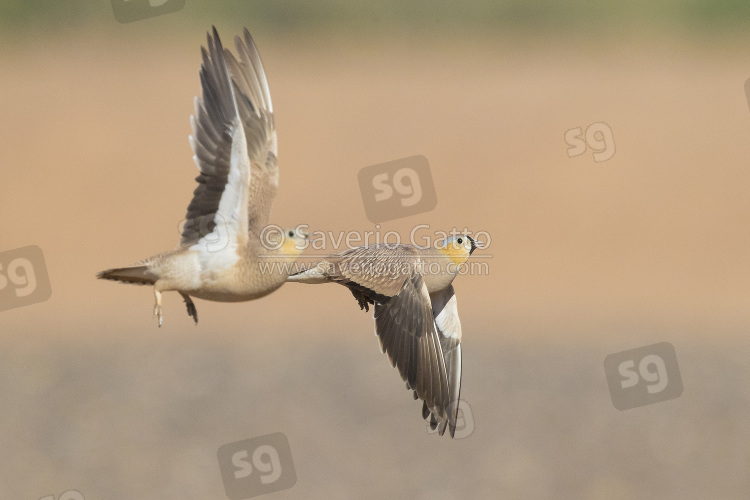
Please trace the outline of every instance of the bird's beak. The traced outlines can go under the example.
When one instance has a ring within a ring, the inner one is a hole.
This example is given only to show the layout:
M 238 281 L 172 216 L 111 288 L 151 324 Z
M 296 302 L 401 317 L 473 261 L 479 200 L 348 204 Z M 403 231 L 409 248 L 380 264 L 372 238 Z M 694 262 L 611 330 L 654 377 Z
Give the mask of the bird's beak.
M 483 242 L 471 239 L 471 246 L 470 255 L 478 248 L 483 248 L 484 244 Z

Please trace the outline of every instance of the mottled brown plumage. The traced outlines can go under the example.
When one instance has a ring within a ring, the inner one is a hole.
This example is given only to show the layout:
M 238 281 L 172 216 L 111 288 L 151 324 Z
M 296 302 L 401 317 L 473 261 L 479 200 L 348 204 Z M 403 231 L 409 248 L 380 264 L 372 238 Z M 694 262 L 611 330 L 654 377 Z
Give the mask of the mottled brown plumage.
M 288 281 L 307 283 L 339 283 L 350 290 L 362 309 L 369 310 L 369 303 L 374 305 L 375 331 L 382 349 L 416 398 L 423 400 L 423 415 L 442 436 L 448 427 L 451 437 L 455 434 L 461 383 L 461 329 L 452 282 L 458 272 L 458 266 L 464 264 L 477 245 L 470 237 L 458 236 L 446 240 L 436 248 L 425 249 L 409 245 L 390 245 L 380 244 L 354 248 L 322 260 L 313 268 L 289 277 Z

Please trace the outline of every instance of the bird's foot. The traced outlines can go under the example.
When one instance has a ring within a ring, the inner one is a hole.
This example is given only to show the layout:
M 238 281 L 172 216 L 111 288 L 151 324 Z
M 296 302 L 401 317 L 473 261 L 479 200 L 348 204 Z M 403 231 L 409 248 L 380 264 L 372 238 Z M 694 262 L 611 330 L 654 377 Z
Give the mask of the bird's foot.
M 359 306 L 361 310 L 366 310 L 364 311 L 369 312 L 369 306 L 368 304 L 372 302 L 361 292 L 353 289 L 349 289 L 357 301 Z
M 155 299 L 155 303 L 153 313 L 153 317 L 158 317 L 158 326 L 161 327 L 163 322 L 162 305 L 162 297 L 160 292 L 155 289 L 154 292 Z
M 161 327 L 163 323 L 163 321 L 162 306 L 159 304 L 154 305 L 153 316 L 158 318 L 158 326 Z

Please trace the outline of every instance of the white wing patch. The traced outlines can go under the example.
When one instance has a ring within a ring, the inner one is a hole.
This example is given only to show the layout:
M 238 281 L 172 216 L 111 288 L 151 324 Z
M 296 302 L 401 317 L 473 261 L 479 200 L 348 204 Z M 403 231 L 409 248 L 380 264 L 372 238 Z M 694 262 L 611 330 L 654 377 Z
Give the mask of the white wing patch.
M 222 195 L 217 213 L 221 216 L 234 241 L 240 238 L 246 238 L 248 230 L 247 200 L 249 192 L 250 178 L 250 163 L 244 129 L 240 120 L 236 119 L 234 123 L 234 129 L 232 141 L 232 149 L 229 174 L 227 180 L 227 184 Z
M 210 263 L 211 267 L 225 268 L 233 266 L 239 259 L 237 250 L 247 244 L 248 230 L 248 203 L 251 169 L 244 129 L 239 119 L 235 119 L 233 127 L 230 167 L 226 185 L 221 196 L 218 209 L 214 218 L 215 227 L 189 249 L 199 251 L 201 264 L 204 268 Z
M 462 338 L 462 333 L 460 321 L 457 310 L 457 301 L 451 285 L 450 289 L 450 298 L 445 302 L 446 293 L 433 294 L 432 301 L 433 310 L 441 310 L 435 318 L 435 322 L 440 333 L 445 337 L 452 338 L 458 340 Z

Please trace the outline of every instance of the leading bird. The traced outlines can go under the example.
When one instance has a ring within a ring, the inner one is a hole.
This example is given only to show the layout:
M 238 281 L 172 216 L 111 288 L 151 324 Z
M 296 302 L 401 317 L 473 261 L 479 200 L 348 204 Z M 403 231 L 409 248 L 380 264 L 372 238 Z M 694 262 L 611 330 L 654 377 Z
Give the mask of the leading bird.
M 466 235 L 456 235 L 443 240 L 434 248 L 422 248 L 410 245 L 377 244 L 353 248 L 322 260 L 308 270 L 290 276 L 287 281 L 312 284 L 338 283 L 348 288 L 357 300 L 361 309 L 369 311 L 369 305 L 374 304 L 375 332 L 379 339 L 381 348 L 398 370 L 408 389 L 413 391 L 414 398 L 423 400 L 422 415 L 441 436 L 448 427 L 451 437 L 455 436 L 460 398 L 461 376 L 461 342 L 462 332 L 452 282 L 475 249 L 484 244 Z
M 98 278 L 142 285 L 153 285 L 155 298 L 154 315 L 162 326 L 162 292 L 177 291 L 184 298 L 188 313 L 198 323 L 197 311 L 191 297 L 224 302 L 246 301 L 263 297 L 280 287 L 286 280 L 291 265 L 280 265 L 271 272 L 262 263 L 295 261 L 305 246 L 306 234 L 298 230 L 286 230 L 261 241 L 278 185 L 277 142 L 270 92 L 258 50 L 248 31 L 244 29 L 244 38 L 234 37 L 238 58 L 223 48 L 215 26 L 208 37 L 208 49 L 203 48 L 200 75 L 202 98 L 195 97 L 195 113 L 191 118 L 192 133 L 190 142 L 200 174 L 196 179 L 198 186 L 188 207 L 180 243 L 176 249 L 147 259 L 133 266 L 107 270 L 98 274 Z

